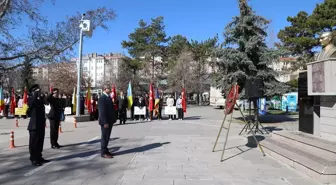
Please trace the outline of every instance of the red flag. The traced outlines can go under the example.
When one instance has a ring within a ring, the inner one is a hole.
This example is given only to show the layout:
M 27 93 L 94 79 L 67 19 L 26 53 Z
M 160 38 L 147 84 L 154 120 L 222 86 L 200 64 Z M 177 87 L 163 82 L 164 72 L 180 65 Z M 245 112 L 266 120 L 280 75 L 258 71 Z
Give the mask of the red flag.
M 28 99 L 27 90 L 25 86 L 24 90 L 23 99 L 23 104 L 27 104 L 26 105 L 28 104 Z
M 114 103 L 114 109 L 117 110 L 118 110 L 118 104 L 115 102 L 117 102 L 117 98 L 116 87 L 114 84 L 112 88 L 112 94 L 111 92 L 112 99 Z
M 13 87 L 12 90 L 11 101 L 10 99 L 11 102 L 10 113 L 14 115 L 15 113 L 16 103 L 15 92 Z
M 182 104 L 183 112 L 186 113 L 187 104 L 186 99 L 186 95 L 185 88 L 182 88 Z
M 52 95 L 52 90 L 53 88 L 51 84 L 50 85 L 49 89 L 50 87 L 50 92 Z
M 154 98 L 154 90 L 152 84 L 150 84 L 150 88 L 149 99 L 149 111 L 153 111 L 154 107 L 154 100 L 153 102 Z
M 87 92 L 86 101 L 87 108 L 89 113 L 90 113 L 94 112 L 92 110 L 91 95 L 91 90 L 90 85 Z

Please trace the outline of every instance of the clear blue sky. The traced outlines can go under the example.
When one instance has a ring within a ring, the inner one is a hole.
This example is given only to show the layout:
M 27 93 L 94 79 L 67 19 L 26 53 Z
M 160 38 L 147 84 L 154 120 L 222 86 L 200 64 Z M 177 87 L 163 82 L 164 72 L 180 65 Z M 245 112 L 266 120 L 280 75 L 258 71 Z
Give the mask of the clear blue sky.
M 84 50 L 84 54 L 94 52 L 100 53 L 117 52 L 123 52 L 127 53 L 127 51 L 122 49 L 120 42 L 123 40 L 127 40 L 129 33 L 133 32 L 138 25 L 138 20 L 143 19 L 150 22 L 150 18 L 161 16 L 165 17 L 166 32 L 168 36 L 173 36 L 179 34 L 185 35 L 188 39 L 203 40 L 218 34 L 222 40 L 222 33 L 226 24 L 231 21 L 232 17 L 238 15 L 238 5 L 237 0 L 210 0 L 206 1 L 202 0 L 132 0 L 56 0 L 56 4 L 44 3 L 41 9 L 43 15 L 47 16 L 51 24 L 63 19 L 68 15 L 72 15 L 75 12 L 84 12 L 86 10 L 102 6 L 114 9 L 117 14 L 116 19 L 108 23 L 109 28 L 109 32 L 102 30 L 97 30 L 93 33 L 93 37 L 85 40 Z M 288 25 L 286 20 L 287 16 L 293 16 L 302 10 L 311 13 L 317 4 L 323 2 L 323 0 L 251 0 L 250 3 L 254 11 L 272 21 L 269 27 L 269 33 L 274 30 L 275 39 L 279 30 Z

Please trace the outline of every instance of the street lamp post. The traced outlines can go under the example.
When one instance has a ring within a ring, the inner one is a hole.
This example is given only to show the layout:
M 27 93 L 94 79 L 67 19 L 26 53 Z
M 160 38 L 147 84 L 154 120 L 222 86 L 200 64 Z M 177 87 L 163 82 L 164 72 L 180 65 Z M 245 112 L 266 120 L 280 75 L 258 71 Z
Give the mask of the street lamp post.
M 80 21 L 80 26 L 79 24 L 80 30 L 79 49 L 79 59 L 77 65 L 77 91 L 76 95 L 77 99 L 76 104 L 76 116 L 80 116 L 80 102 L 81 82 L 82 63 L 82 58 L 83 40 L 83 33 L 89 33 L 88 36 L 91 36 L 91 27 L 90 20 L 84 20 L 85 14 L 84 15 L 83 13 L 82 18 Z

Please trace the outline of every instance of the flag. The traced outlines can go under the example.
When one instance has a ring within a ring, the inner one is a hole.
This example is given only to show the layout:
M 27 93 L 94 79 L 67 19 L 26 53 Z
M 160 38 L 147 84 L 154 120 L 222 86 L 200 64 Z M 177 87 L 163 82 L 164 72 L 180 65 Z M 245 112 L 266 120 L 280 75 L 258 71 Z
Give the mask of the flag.
M 73 107 L 72 108 L 73 112 L 76 112 L 76 88 L 74 88 L 72 99 L 72 103 Z
M 118 110 L 118 104 L 116 103 L 117 99 L 116 87 L 117 86 L 113 85 L 112 90 L 111 97 L 114 103 L 114 109 L 117 110 Z
M 130 109 L 132 107 L 133 103 L 132 91 L 131 82 L 129 82 L 127 93 L 128 103 L 128 108 Z
M 12 88 L 11 100 L 9 101 L 11 101 L 10 112 L 13 116 L 15 114 L 16 100 L 14 88 Z
M 92 109 L 91 98 L 91 94 L 90 85 L 88 88 L 86 99 L 86 105 L 89 113 L 92 113 Z
M 24 89 L 23 100 L 23 104 L 27 105 L 28 103 L 28 96 L 26 86 Z
M 159 111 L 159 105 L 160 101 L 159 92 L 158 88 L 156 88 L 155 97 L 155 107 L 154 111 L 156 112 L 154 112 L 156 116 L 158 115 Z
M 185 88 L 182 88 L 182 104 L 183 112 L 186 113 L 187 103 L 186 97 L 186 93 Z
M 52 95 L 52 90 L 53 88 L 51 84 L 50 85 L 49 89 L 50 88 L 49 90 Z
M 149 99 L 149 111 L 153 111 L 154 107 L 154 92 L 152 84 L 150 84 L 149 90 L 150 88 Z
M 0 111 L 4 110 L 5 105 L 4 102 L 4 98 L 3 89 L 4 88 L 0 87 Z

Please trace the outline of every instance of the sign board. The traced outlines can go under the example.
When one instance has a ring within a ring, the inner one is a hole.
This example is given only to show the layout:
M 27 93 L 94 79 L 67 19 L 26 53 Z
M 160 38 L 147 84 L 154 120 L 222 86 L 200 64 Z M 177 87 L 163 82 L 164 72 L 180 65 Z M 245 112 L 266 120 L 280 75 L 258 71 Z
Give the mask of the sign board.
M 71 115 L 72 114 L 71 107 L 65 107 L 64 114 L 67 115 Z
M 141 108 L 137 106 L 134 106 L 134 115 L 146 115 L 146 107 L 143 107 Z
M 15 108 L 15 115 L 22 116 L 27 115 L 28 106 L 26 104 L 22 104 L 24 105 L 20 108 Z
M 177 111 L 176 106 L 168 107 L 170 106 L 165 106 L 165 110 L 164 108 L 165 112 L 163 112 L 167 115 L 177 115 Z

